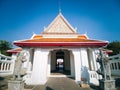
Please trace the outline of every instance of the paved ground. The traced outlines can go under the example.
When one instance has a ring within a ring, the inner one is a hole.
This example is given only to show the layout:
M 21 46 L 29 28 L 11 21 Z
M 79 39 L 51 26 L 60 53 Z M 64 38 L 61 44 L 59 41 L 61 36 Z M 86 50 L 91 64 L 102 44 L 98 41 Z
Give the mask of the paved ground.
M 80 87 L 80 86 L 75 83 L 73 79 L 64 77 L 51 77 L 51 79 L 50 77 L 45 85 L 38 85 L 34 86 L 28 85 L 30 86 L 26 85 L 25 84 L 25 89 L 30 90 L 28 89 L 35 90 L 94 90 L 89 88 L 84 88 L 84 89 Z M 8 86 L 7 88 L 7 81 L 12 77 L 10 76 L 4 78 L 0 77 L 0 90 L 7 90 Z
M 0 90 L 6 90 L 7 88 L 7 80 L 11 77 L 9 76 L 8 76 L 4 78 L 2 77 L 0 77 Z
M 34 87 L 33 90 L 93 90 L 89 88 L 84 88 L 84 89 L 79 86 L 79 85 L 75 83 L 73 79 L 68 78 L 64 77 L 52 77 L 50 78 L 49 78 L 47 82 L 44 86 L 40 86 L 40 85 Z
M 45 85 L 29 86 L 31 85 L 25 85 L 25 89 L 28 90 L 99 90 L 99 88 L 94 86 L 91 86 L 91 88 L 82 88 L 74 82 L 74 80 L 70 78 L 62 77 L 63 78 L 59 77 L 51 77 L 51 79 L 50 77 Z M 11 77 L 12 76 L 8 76 L 4 78 L 0 77 L 0 90 L 7 90 L 8 86 L 7 88 L 7 82 Z M 116 79 L 116 84 L 117 90 L 120 90 L 120 79 L 118 79 L 120 78 Z

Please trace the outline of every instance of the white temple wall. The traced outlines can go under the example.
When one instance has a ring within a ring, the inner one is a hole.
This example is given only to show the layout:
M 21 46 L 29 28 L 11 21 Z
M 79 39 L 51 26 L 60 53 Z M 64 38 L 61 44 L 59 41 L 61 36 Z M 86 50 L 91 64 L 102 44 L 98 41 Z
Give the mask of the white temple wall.
M 34 49 L 32 48 L 30 48 L 29 53 L 30 53 L 29 62 L 29 69 L 27 70 L 31 71 L 32 69 L 34 56 Z
M 93 49 L 92 48 L 88 48 L 88 58 L 89 64 L 89 68 L 91 71 L 94 70 L 95 67 L 93 57 Z
M 75 69 L 75 79 L 76 83 L 80 83 L 81 79 L 81 60 L 80 56 L 81 58 L 80 53 L 80 49 L 73 49 L 72 52 L 74 57 Z
M 89 66 L 90 70 L 95 71 L 99 68 L 100 64 L 99 66 L 99 63 L 96 62 L 97 57 L 97 53 L 99 53 L 99 49 L 97 48 L 88 48 L 88 54 Z
M 34 54 L 33 70 L 32 71 L 31 78 L 32 84 L 45 84 L 47 80 L 47 71 L 48 73 L 47 69 L 48 65 L 47 67 L 48 61 L 48 53 L 50 53 L 46 50 L 38 48 L 36 48 Z
M 96 51 L 98 51 L 98 49 L 94 48 L 92 51 L 93 60 L 94 66 L 94 71 L 98 70 L 99 65 L 100 64 L 96 62 L 97 56 Z
M 81 56 L 80 54 L 81 58 L 81 65 L 85 67 L 89 68 L 88 60 L 87 49 L 88 48 L 81 48 L 80 50 Z

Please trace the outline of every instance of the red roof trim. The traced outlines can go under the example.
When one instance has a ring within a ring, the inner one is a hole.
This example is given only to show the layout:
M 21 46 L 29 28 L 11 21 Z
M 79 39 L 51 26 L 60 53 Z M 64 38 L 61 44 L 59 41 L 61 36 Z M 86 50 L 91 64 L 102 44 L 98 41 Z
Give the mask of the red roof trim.
M 25 46 L 36 46 L 34 47 L 41 46 L 100 46 L 98 47 L 103 46 L 104 46 L 108 44 L 107 42 L 28 42 L 30 43 L 26 42 L 15 42 L 14 44 L 18 46 L 24 47 Z
M 7 50 L 7 53 L 18 53 L 22 51 L 22 48 L 17 48 L 15 49 Z
M 9 51 L 7 53 L 16 53 L 14 54 L 21 52 L 19 51 L 11 51 L 9 52 Z

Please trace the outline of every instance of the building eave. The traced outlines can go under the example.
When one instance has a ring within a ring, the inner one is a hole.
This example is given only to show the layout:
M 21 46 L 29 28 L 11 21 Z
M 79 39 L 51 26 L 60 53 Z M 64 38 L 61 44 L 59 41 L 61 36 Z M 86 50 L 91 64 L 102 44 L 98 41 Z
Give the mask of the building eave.
M 14 54 L 21 52 L 22 50 L 22 48 L 17 48 L 15 49 L 7 50 L 7 53 L 16 53 Z
M 90 47 L 88 46 L 93 47 L 100 47 L 105 46 L 109 43 L 105 42 L 16 42 L 14 43 L 16 46 L 25 47 L 33 47 L 31 46 L 37 47 L 44 46 L 49 47 L 50 46 L 55 47 L 53 46 L 58 46 L 62 47 L 63 45 L 63 47 L 65 46 L 78 47 L 83 46 L 86 47 L 86 46 Z

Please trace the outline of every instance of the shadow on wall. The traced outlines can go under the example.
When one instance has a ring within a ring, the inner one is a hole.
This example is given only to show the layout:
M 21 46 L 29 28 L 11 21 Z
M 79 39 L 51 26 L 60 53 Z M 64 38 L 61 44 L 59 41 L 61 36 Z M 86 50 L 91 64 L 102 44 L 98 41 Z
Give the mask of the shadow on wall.
M 81 81 L 84 83 L 90 83 L 90 78 L 89 74 L 88 69 L 86 66 L 82 66 L 81 71 Z

